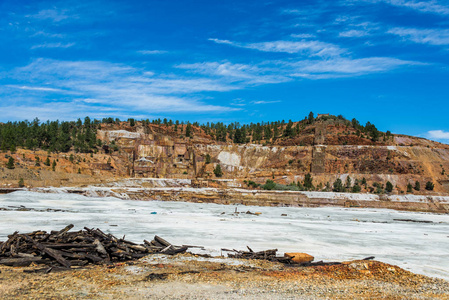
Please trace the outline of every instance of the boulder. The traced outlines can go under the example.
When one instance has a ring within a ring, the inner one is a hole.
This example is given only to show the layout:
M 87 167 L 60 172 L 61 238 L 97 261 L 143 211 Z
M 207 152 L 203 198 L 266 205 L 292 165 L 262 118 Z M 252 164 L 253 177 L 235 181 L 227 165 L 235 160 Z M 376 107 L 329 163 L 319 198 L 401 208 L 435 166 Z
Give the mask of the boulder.
M 306 253 L 285 253 L 284 256 L 287 257 L 292 257 L 292 261 L 298 263 L 308 263 L 314 260 L 314 257 Z

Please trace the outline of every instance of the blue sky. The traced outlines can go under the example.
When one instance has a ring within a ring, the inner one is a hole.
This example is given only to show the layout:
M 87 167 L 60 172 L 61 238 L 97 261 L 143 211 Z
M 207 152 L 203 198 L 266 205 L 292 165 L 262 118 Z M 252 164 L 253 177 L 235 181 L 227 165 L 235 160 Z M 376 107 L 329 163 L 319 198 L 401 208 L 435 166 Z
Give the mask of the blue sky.
M 1 0 L 0 5 L 0 121 L 32 119 L 71 120 L 81 117 L 166 118 L 204 122 L 252 122 L 303 119 L 309 112 L 338 114 L 376 124 L 380 130 L 420 136 L 449 143 L 449 1 L 437 0 L 426 1 L 414 0 L 256 1 L 171 1 L 167 0 L 127 1 L 39 1 Z

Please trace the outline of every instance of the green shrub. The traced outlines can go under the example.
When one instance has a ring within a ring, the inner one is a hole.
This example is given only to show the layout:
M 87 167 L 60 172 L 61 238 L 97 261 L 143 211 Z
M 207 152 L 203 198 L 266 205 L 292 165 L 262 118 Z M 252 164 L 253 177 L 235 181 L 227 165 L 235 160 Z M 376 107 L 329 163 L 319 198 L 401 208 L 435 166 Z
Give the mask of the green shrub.
M 15 168 L 14 159 L 13 157 L 9 157 L 9 159 L 6 165 L 6 168 L 9 169 L 13 169 Z
M 214 172 L 215 176 L 217 177 L 221 177 L 223 174 L 223 172 L 221 168 L 220 164 L 217 164 L 213 172 Z

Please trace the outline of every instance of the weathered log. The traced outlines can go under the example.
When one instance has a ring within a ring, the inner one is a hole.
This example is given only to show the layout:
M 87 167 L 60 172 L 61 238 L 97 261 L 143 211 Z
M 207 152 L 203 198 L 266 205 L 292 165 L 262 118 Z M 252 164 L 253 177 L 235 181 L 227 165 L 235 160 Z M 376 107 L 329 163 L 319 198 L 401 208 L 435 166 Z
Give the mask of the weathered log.
M 162 238 L 156 235 L 155 234 L 154 240 L 160 244 L 166 247 L 170 246 L 172 244 Z
M 79 244 L 75 243 L 63 244 L 55 244 L 41 243 L 41 245 L 42 245 L 49 248 L 55 249 L 74 248 L 87 248 L 92 249 L 97 247 L 96 245 L 92 244 Z
M 129 248 L 136 251 L 141 252 L 146 252 L 147 250 L 144 246 L 140 245 L 128 245 Z
M 63 235 L 74 227 L 74 226 L 75 225 L 71 224 L 67 226 L 63 229 L 59 231 L 56 235 L 56 237 L 59 237 Z
M 108 255 L 108 254 L 102 243 L 97 239 L 94 241 L 94 245 L 97 247 L 95 248 L 97 252 L 101 254 Z
M 75 253 L 62 250 L 61 249 L 60 254 L 64 257 L 65 257 L 73 259 L 84 259 L 86 258 L 86 254 L 84 253 Z
M 375 258 L 375 256 L 370 256 L 363 259 L 364 260 L 371 260 Z
M 35 255 L 26 253 L 22 253 L 18 252 L 16 256 L 20 258 L 31 258 L 36 257 Z
M 92 254 L 86 254 L 85 257 L 90 260 L 94 263 L 96 263 L 104 261 L 104 259 L 96 255 Z
M 13 233 L 14 234 L 8 236 L 8 240 L 1 245 L 0 250 L 0 255 L 5 253 L 6 251 L 10 249 L 11 244 L 15 241 L 16 237 L 17 237 L 18 231 L 17 231 Z
M 23 237 L 27 240 L 32 242 L 36 248 L 37 247 L 40 250 L 44 252 L 48 255 L 53 258 L 59 263 L 63 266 L 67 268 L 70 268 L 70 263 L 62 257 L 60 253 L 56 250 L 49 248 L 46 247 L 41 244 L 36 242 L 28 236 L 24 235 L 20 235 Z
M 34 258 L 29 257 L 27 258 L 9 258 L 1 259 L 0 261 L 0 265 L 4 265 L 16 267 L 23 266 L 27 266 L 34 262 L 39 263 L 46 262 L 50 262 L 47 260 L 43 260 L 43 258 L 41 257 L 32 257 Z

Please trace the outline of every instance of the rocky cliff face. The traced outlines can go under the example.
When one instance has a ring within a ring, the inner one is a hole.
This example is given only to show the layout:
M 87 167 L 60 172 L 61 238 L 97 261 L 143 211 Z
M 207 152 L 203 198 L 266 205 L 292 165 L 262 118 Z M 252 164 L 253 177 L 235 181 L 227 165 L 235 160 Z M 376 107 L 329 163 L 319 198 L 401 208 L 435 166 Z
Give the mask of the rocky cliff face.
M 97 132 L 97 136 L 105 145 L 98 153 L 88 154 L 71 153 L 74 159 L 70 159 L 70 153 L 51 153 L 22 150 L 2 156 L 0 164 L 5 165 L 9 155 L 15 157 L 16 170 L 2 170 L 3 184 L 16 184 L 19 177 L 25 179 L 26 184 L 37 185 L 76 185 L 128 177 L 139 177 L 199 179 L 200 184 L 215 185 L 221 183 L 211 182 L 216 179 L 213 171 L 218 163 L 223 170 L 223 178 L 236 179 L 240 186 L 246 186 L 243 181 L 264 184 L 268 178 L 282 184 L 302 181 L 306 173 L 311 173 L 314 185 L 319 191 L 339 178 L 345 183 L 349 175 L 351 182 L 366 180 L 366 185 L 361 185 L 362 192 L 372 192 L 374 183 L 385 184 L 388 180 L 394 185 L 393 193 L 406 193 L 408 184 L 420 183 L 421 189 L 412 193 L 449 193 L 449 145 L 442 144 L 424 139 L 400 135 L 388 136 L 382 134 L 380 138 L 374 142 L 353 128 L 329 121 L 319 121 L 301 129 L 301 133 L 291 138 L 280 138 L 255 144 L 250 142 L 246 144 L 235 144 L 231 142 L 218 142 L 198 127 L 193 127 L 193 137 L 187 138 L 171 127 L 162 125 L 142 124 L 133 127 L 121 125 L 105 126 Z M 47 156 L 58 162 L 54 171 L 48 166 L 35 166 L 36 156 L 43 162 Z M 433 182 L 435 186 L 434 191 L 426 191 L 424 188 L 427 181 Z
M 362 185 L 362 191 L 370 191 L 373 183 L 385 184 L 389 180 L 395 188 L 393 193 L 406 193 L 408 183 L 415 185 L 416 181 L 420 182 L 421 190 L 414 193 L 423 193 L 425 184 L 429 181 L 435 184 L 434 192 L 449 193 L 449 178 L 445 171 L 449 169 L 449 146 L 424 139 L 398 135 L 372 142 L 368 137 L 358 136 L 353 129 L 326 122 L 319 122 L 314 126 L 310 126 L 304 130 L 304 134 L 291 139 L 281 139 L 271 145 L 251 144 L 217 143 L 206 135 L 196 135 L 192 138 L 183 138 L 169 132 L 148 132 L 136 127 L 135 132 L 121 131 L 100 131 L 99 136 L 106 142 L 115 141 L 132 159 L 129 172 L 134 177 L 145 177 L 194 178 L 215 179 L 213 170 L 218 163 L 224 171 L 223 177 L 251 181 L 263 184 L 268 178 L 284 184 L 303 180 L 305 175 L 310 172 L 313 177 L 315 186 L 325 187 L 328 182 L 332 184 L 339 177 L 344 183 L 348 175 L 353 181 L 365 178 L 367 182 L 366 187 Z M 210 156 L 210 162 L 206 162 L 206 156 Z

